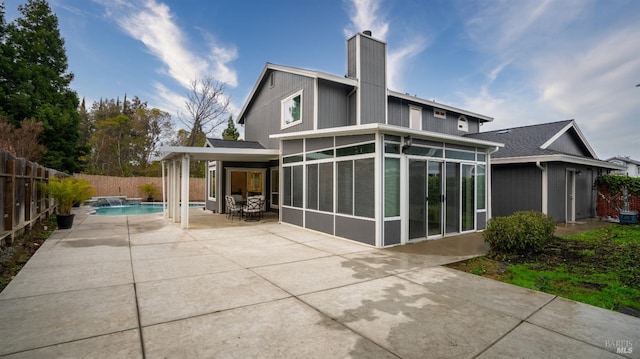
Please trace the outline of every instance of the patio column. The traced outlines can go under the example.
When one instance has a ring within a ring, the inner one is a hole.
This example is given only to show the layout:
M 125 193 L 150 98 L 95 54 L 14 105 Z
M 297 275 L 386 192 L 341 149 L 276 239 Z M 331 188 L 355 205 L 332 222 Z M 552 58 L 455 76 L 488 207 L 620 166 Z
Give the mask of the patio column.
M 189 175 L 190 159 L 189 154 L 184 154 L 182 162 L 182 174 L 181 183 L 182 190 L 181 219 L 181 228 L 186 229 L 189 227 Z
M 172 199 L 171 212 L 174 224 L 178 222 L 180 213 L 179 212 L 179 190 L 178 192 L 180 182 L 180 178 L 178 170 L 178 161 L 174 159 L 172 162 L 172 183 L 171 190 L 172 194 L 171 195 Z
M 166 191 L 165 174 L 165 161 L 161 162 L 162 183 L 162 189 L 163 209 L 163 214 L 164 218 L 168 218 L 167 207 L 167 202 L 168 200 Z

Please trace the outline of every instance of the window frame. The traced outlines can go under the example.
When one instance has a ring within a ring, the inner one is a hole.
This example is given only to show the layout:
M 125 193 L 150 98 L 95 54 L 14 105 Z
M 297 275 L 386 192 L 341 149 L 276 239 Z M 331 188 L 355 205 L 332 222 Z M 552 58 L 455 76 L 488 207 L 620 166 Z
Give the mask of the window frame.
M 435 118 L 445 119 L 447 118 L 446 115 L 447 115 L 446 110 L 434 107 L 433 110 L 433 114 Z
M 289 128 L 303 123 L 303 90 L 300 90 L 292 94 L 281 100 L 280 110 L 281 120 L 281 129 Z M 294 99 L 299 96 L 300 98 L 300 102 L 299 119 L 288 123 L 285 122 L 285 115 L 287 111 L 285 108 L 288 102 Z
M 215 162 L 209 164 L 208 168 L 207 195 L 208 200 L 212 201 L 216 201 L 217 196 L 216 185 L 217 167 Z M 212 192 L 212 188 L 213 190 L 213 196 L 211 196 Z
M 469 132 L 469 124 L 467 118 L 464 116 L 459 116 L 457 122 L 457 127 L 458 131 L 467 132 Z
M 418 130 L 422 130 L 423 128 L 422 113 L 422 108 L 417 106 L 411 105 L 409 105 L 409 128 L 411 129 Z M 414 127 L 414 120 L 418 121 L 418 128 Z M 417 113 L 418 117 L 417 119 L 416 119 L 411 115 L 415 113 Z

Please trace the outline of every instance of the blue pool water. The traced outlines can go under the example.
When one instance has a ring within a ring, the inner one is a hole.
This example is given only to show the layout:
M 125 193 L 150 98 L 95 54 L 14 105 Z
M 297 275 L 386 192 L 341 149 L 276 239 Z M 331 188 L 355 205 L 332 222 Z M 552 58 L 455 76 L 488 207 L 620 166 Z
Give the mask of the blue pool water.
M 93 214 L 96 215 L 136 215 L 145 214 L 162 213 L 163 209 L 163 204 L 139 204 L 137 205 L 131 205 L 104 207 L 98 207 Z M 201 204 L 190 204 L 189 207 L 204 206 Z

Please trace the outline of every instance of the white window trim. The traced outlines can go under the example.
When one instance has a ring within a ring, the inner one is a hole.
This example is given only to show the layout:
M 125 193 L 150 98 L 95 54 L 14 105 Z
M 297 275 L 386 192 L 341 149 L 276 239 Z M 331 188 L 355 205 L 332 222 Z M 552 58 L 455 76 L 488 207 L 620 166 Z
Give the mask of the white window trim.
M 216 196 L 212 197 L 210 196 L 211 192 L 211 180 L 210 178 L 212 170 L 214 172 L 216 177 L 213 184 L 214 187 L 217 187 L 217 173 L 217 169 L 216 162 L 210 162 L 209 167 L 208 165 L 207 182 L 207 194 L 208 200 L 212 201 L 216 201 L 217 195 L 217 188 L 215 192 Z
M 281 100 L 281 113 L 280 111 L 281 119 L 281 129 L 284 129 L 298 125 L 302 123 L 304 119 L 303 116 L 303 90 L 300 90 Z M 292 122 L 288 124 L 284 124 L 284 120 L 285 108 L 284 110 L 285 103 L 291 100 L 297 96 L 301 96 L 300 103 L 300 120 Z
M 409 128 L 411 129 L 422 130 L 422 108 L 417 106 L 410 105 L 409 108 Z M 414 128 L 412 125 L 412 117 L 411 115 L 413 111 L 418 111 L 419 119 L 419 124 L 418 128 Z
M 437 118 L 446 119 L 446 110 L 434 107 L 433 110 L 434 117 Z M 438 112 L 442 112 L 444 114 L 439 114 Z
M 469 125 L 468 121 L 466 117 L 461 115 L 460 117 L 459 115 L 457 126 L 458 131 L 467 132 L 469 132 Z M 460 124 L 463 123 L 464 123 L 464 125 Z

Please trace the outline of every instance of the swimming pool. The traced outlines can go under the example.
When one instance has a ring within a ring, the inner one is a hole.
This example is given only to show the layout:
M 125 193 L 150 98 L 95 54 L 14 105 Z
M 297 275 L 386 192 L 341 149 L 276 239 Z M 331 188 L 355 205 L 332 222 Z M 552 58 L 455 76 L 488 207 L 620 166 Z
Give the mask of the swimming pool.
M 91 214 L 98 215 L 137 215 L 146 214 L 163 213 L 163 204 L 139 204 L 137 205 L 111 206 L 99 207 Z M 191 207 L 203 206 L 203 204 L 192 203 L 188 205 Z

